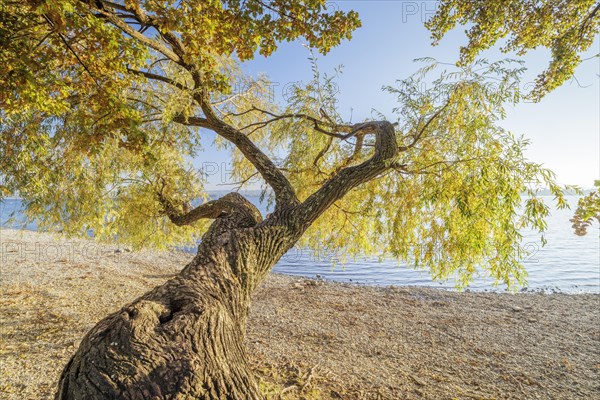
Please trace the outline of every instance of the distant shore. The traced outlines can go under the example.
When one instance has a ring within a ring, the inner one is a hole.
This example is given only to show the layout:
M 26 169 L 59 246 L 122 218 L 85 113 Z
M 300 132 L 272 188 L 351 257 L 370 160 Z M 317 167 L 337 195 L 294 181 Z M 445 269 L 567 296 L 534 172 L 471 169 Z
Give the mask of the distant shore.
M 372 287 L 332 283 L 272 274 L 256 293 L 248 329 L 247 342 L 249 354 L 262 388 L 270 399 L 587 399 L 600 396 L 600 295 L 596 294 L 484 293 L 462 293 L 414 287 Z M 176 274 L 191 258 L 190 254 L 179 252 L 129 252 L 83 240 L 67 240 L 36 232 L 0 229 L 0 399 L 51 399 L 58 376 L 82 337 L 99 319 Z

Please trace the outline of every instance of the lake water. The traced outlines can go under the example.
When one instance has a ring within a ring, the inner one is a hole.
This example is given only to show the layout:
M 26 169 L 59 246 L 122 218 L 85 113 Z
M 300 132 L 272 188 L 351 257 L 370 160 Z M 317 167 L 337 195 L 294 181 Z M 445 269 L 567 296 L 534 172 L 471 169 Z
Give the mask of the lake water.
M 527 287 L 531 290 L 561 291 L 571 293 L 600 293 L 600 239 L 598 226 L 594 225 L 585 237 L 574 236 L 569 220 L 572 216 L 573 210 L 555 210 L 548 219 L 547 246 L 541 247 L 538 236 L 534 234 L 526 234 L 522 246 L 531 254 L 522 261 L 529 274 Z M 332 267 L 331 255 L 316 257 L 311 250 L 295 248 L 287 253 L 274 268 L 275 272 L 312 278 L 319 277 L 328 280 L 374 285 L 406 285 L 454 288 L 452 280 L 440 283 L 432 281 L 427 271 L 413 269 L 406 265 L 398 265 L 397 260 L 385 260 L 380 262 L 376 259 L 349 260 L 343 267 L 339 265 Z M 6 199 L 0 206 L 0 226 L 8 226 L 7 221 L 13 211 L 21 223 L 20 228 L 36 230 L 35 222 L 22 225 L 23 217 L 18 211 L 21 205 L 20 201 L 15 199 Z M 503 286 L 493 288 L 491 279 L 478 278 L 470 286 L 470 290 L 504 290 Z M 250 200 L 257 204 L 264 214 L 268 211 L 266 206 L 255 196 L 248 196 Z M 578 199 L 574 196 L 569 199 L 573 209 Z

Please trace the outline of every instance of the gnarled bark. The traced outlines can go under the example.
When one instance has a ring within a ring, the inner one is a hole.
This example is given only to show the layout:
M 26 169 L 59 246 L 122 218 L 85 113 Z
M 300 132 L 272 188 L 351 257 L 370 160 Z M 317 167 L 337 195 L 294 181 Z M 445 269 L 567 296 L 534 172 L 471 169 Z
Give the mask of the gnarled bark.
M 249 368 L 243 341 L 251 294 L 282 255 L 293 245 L 316 218 L 350 190 L 394 167 L 398 153 L 393 126 L 387 122 L 360 124 L 352 134 L 359 130 L 364 134 L 372 133 L 376 135 L 375 151 L 370 159 L 358 165 L 344 168 L 301 204 L 297 201 L 289 183 L 278 185 L 279 196 L 286 204 L 264 221 L 256 208 L 240 195 L 232 193 L 192 209 L 184 206 L 184 213 L 160 196 L 165 208 L 165 213 L 174 224 L 185 225 L 202 218 L 216 219 L 203 237 L 196 257 L 173 279 L 151 291 L 99 323 L 88 334 L 64 370 L 60 380 L 56 400 L 145 399 L 262 399 L 261 394 Z M 262 163 L 263 153 L 257 153 L 257 165 L 269 170 L 270 166 Z M 282 174 L 268 175 L 275 181 L 284 179 Z
M 87 335 L 61 375 L 56 400 L 135 399 L 262 399 L 261 395 L 248 363 L 243 341 L 251 293 L 273 265 L 287 249 L 284 243 L 286 237 L 277 226 L 256 227 L 260 220 L 260 213 L 239 195 L 228 195 L 223 200 L 240 207 L 234 212 L 232 207 L 222 213 L 203 237 L 196 257 L 175 278 L 156 288 L 100 322 Z

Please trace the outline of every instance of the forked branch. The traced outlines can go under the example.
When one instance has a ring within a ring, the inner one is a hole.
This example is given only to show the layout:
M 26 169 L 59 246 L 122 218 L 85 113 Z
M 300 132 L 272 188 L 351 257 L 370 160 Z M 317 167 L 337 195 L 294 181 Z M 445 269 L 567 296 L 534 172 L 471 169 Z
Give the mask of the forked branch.
M 195 93 L 195 98 L 204 113 L 206 121 L 210 128 L 222 137 L 234 144 L 253 165 L 274 191 L 276 199 L 276 208 L 298 205 L 298 201 L 294 190 L 289 181 L 281 171 L 266 154 L 261 151 L 244 133 L 227 123 L 217 116 L 211 104 L 209 96 L 205 91 Z M 198 76 L 195 77 L 197 87 L 201 87 L 201 82 Z
M 375 178 L 395 166 L 399 152 L 396 140 L 394 125 L 386 121 L 376 121 L 358 124 L 354 126 L 348 135 L 353 135 L 360 131 L 364 135 L 375 134 L 375 151 L 372 157 L 359 165 L 347 167 L 328 180 L 322 187 L 310 196 L 298 207 L 297 220 L 305 229 L 334 203 L 354 188 Z

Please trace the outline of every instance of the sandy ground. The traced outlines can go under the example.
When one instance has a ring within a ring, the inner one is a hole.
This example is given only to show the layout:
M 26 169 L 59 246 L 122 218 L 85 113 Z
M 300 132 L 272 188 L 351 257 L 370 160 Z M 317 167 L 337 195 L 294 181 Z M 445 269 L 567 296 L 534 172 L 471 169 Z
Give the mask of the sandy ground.
M 434 289 L 393 287 L 381 288 L 336 284 L 272 274 L 255 295 L 247 341 L 255 371 L 268 398 L 275 399 L 600 399 L 600 295 L 458 293 Z M 78 341 L 99 319 L 172 276 L 192 257 L 183 253 L 132 252 L 81 240 L 59 240 L 49 235 L 0 229 L 0 399 L 31 400 L 50 399 L 62 367 L 78 345 Z

